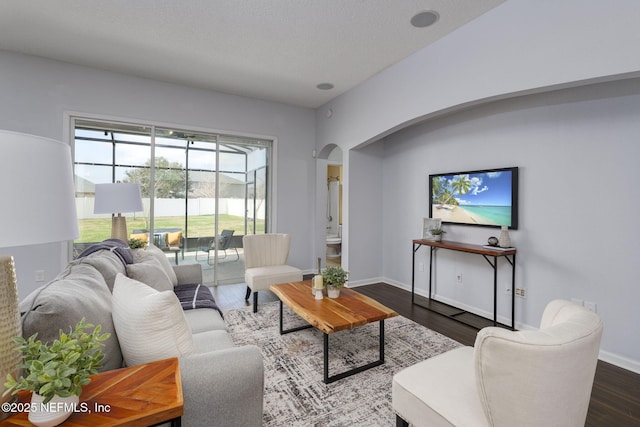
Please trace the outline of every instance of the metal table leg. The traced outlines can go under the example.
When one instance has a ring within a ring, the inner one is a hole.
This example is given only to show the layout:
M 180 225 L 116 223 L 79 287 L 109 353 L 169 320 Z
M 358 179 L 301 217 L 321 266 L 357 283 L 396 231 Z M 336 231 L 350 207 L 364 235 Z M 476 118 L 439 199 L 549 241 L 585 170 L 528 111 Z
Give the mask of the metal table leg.
M 384 320 L 380 320 L 379 323 L 380 327 L 379 340 L 379 356 L 378 360 L 346 371 L 329 377 L 329 334 L 324 333 L 324 383 L 328 384 L 364 371 L 374 367 L 379 366 L 385 363 L 384 356 Z

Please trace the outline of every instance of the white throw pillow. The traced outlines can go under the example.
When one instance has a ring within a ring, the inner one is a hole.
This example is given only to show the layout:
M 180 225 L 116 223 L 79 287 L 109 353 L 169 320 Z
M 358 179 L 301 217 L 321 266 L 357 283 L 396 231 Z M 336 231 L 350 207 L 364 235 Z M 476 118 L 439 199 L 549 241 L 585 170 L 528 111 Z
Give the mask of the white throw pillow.
M 192 334 L 178 299 L 173 291 L 166 291 L 160 292 L 142 283 L 118 273 L 115 281 L 112 298 L 112 316 L 115 329 L 122 351 L 126 365 L 131 366 L 172 357 L 184 356 L 195 352 Z
M 171 282 L 176 287 L 178 283 L 177 277 L 174 270 L 169 261 L 165 253 L 161 249 L 151 244 L 146 248 L 145 252 L 152 254 L 160 263 L 163 269 L 169 278 Z
M 139 262 L 132 264 L 128 264 L 126 267 L 127 276 L 132 279 L 145 283 L 158 291 L 164 291 L 166 290 L 173 291 L 174 287 L 168 276 L 155 256 L 148 255 Z

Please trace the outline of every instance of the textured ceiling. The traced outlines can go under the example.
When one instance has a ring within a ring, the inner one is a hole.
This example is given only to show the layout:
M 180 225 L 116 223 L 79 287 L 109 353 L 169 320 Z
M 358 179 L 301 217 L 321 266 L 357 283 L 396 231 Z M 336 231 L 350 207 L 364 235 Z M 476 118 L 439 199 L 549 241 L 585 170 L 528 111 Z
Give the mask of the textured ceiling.
M 76 0 L 0 0 L 0 49 L 18 52 L 169 82 L 312 108 L 317 107 L 498 5 L 505 0 L 135 0 L 108 0 L 98 1 Z M 441 17 L 436 24 L 427 28 L 414 28 L 409 22 L 414 13 L 434 9 Z M 327 91 L 317 90 L 316 85 L 324 82 L 335 84 L 334 89 Z

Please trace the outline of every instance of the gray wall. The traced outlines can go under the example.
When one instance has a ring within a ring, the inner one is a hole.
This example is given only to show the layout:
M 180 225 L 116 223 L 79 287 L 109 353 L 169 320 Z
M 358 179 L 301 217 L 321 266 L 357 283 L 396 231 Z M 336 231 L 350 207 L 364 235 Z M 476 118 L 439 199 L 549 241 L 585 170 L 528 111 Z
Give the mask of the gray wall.
M 292 233 L 292 246 L 289 261 L 300 268 L 309 269 L 315 264 L 311 249 L 313 215 L 315 175 L 315 167 L 311 154 L 314 144 L 315 118 L 312 110 L 235 96 L 144 79 L 23 55 L 0 51 L 0 128 L 48 137 L 68 142 L 69 138 L 65 133 L 64 113 L 74 112 L 129 120 L 168 124 L 188 128 L 215 130 L 276 138 L 274 231 Z M 45 270 L 45 279 L 50 280 L 67 261 L 66 247 L 56 244 L 37 247 L 3 249 L 1 253 L 14 255 L 21 296 L 25 295 L 38 284 L 34 282 L 34 271 Z M 4 201 L 2 205 L 14 203 L 19 201 Z
M 521 167 L 521 229 L 512 236 L 519 250 L 517 282 L 527 288 L 529 298 L 517 301 L 517 322 L 524 327 L 537 327 L 544 306 L 551 298 L 577 298 L 594 302 L 605 323 L 601 358 L 640 373 L 640 342 L 629 335 L 630 326 L 640 324 L 636 303 L 640 295 L 633 269 L 640 253 L 637 223 L 638 195 L 634 162 L 637 156 L 640 56 L 635 55 L 640 37 L 640 1 L 618 0 L 615 5 L 577 0 L 548 2 L 527 0 L 507 2 L 317 109 L 317 151 L 333 143 L 344 151 L 344 169 L 343 258 L 355 285 L 383 279 L 402 287 L 410 286 L 411 239 L 419 235 L 421 219 L 427 216 L 428 173 L 517 165 Z M 442 253 L 439 274 L 450 279 L 456 268 L 464 269 L 464 287 L 438 289 L 439 295 L 480 312 L 489 311 L 485 275 L 488 267 L 483 259 L 470 259 Z M 485 230 L 454 227 L 446 238 L 481 243 L 491 234 Z M 500 292 L 500 315 L 507 316 L 504 293 Z M 602 223 L 610 236 L 598 240 Z M 372 234 L 383 236 L 379 244 L 373 244 Z M 384 184 L 377 194 L 370 189 L 380 182 Z M 584 85 L 584 91 L 563 91 Z M 382 213 L 370 211 L 381 206 Z
M 376 140 L 412 123 L 450 111 L 512 96 L 617 79 L 631 75 L 640 76 L 640 55 L 635 55 L 640 37 L 640 2 L 633 0 L 618 0 L 613 4 L 593 1 L 575 0 L 549 1 L 522 0 L 505 2 L 422 50 L 381 72 L 358 86 L 317 109 L 317 150 L 330 143 L 340 145 L 344 150 Z M 333 112 L 329 118 L 326 113 L 330 108 Z
M 637 369 L 640 358 L 640 343 L 630 335 L 630 326 L 640 324 L 637 260 L 640 253 L 640 234 L 637 223 L 640 204 L 637 175 L 640 146 L 637 141 L 640 130 L 640 79 L 573 89 L 499 102 L 406 129 L 379 143 L 384 149 L 383 159 L 371 162 L 374 170 L 381 161 L 383 167 L 376 180 L 384 182 L 380 197 L 368 202 L 382 205 L 382 276 L 399 286 L 411 289 L 411 240 L 419 236 L 421 219 L 428 216 L 428 174 L 513 166 L 520 167 L 520 229 L 510 232 L 513 244 L 518 248 L 516 286 L 527 290 L 527 299 L 516 298 L 516 321 L 520 327 L 537 327 L 544 307 L 551 299 L 562 298 L 595 302 L 605 324 L 602 346 L 603 358 Z M 492 271 L 482 257 L 439 251 L 436 277 L 438 297 L 485 314 L 492 313 Z M 446 239 L 482 244 L 500 230 L 456 225 L 448 225 Z M 509 268 L 500 268 L 499 313 L 510 324 Z M 426 265 L 425 272 L 416 271 L 416 283 L 420 293 L 427 293 L 428 249 L 418 251 L 416 262 Z M 463 273 L 463 284 L 455 284 L 456 272 Z M 367 263 L 367 271 L 375 267 L 376 263 Z
M 518 300 L 517 321 L 524 326 L 537 326 L 541 311 L 551 297 L 574 297 L 596 302 L 605 323 L 602 357 L 640 373 L 640 344 L 628 331 L 640 322 L 634 305 L 640 295 L 633 269 L 640 253 L 637 223 L 638 195 L 634 162 L 637 158 L 638 79 L 601 86 L 594 83 L 640 77 L 640 56 L 635 54 L 640 36 L 640 1 L 617 0 L 613 6 L 605 2 L 523 0 L 507 2 L 315 111 L 287 106 L 162 83 L 0 51 L 0 128 L 63 139 L 63 112 L 74 111 L 278 137 L 276 188 L 277 230 L 293 233 L 292 263 L 302 268 L 314 268 L 316 254 L 323 249 L 326 182 L 310 158 L 314 144 L 318 152 L 335 143 L 343 149 L 343 261 L 357 284 L 383 279 L 405 288 L 410 283 L 410 240 L 419 234 L 421 219 L 427 215 L 427 176 L 431 172 L 514 165 L 521 166 L 521 229 L 511 235 L 519 250 L 517 281 L 530 293 L 526 300 Z M 486 261 L 443 255 L 440 270 L 444 282 L 456 268 L 464 269 L 463 288 L 438 288 L 439 295 L 486 312 Z M 43 269 L 49 272 L 63 265 L 67 256 L 57 244 L 34 248 L 14 248 L 20 283 L 32 283 L 33 271 Z M 484 230 L 452 226 L 447 238 L 481 242 L 489 234 Z M 494 104 L 490 101 L 543 92 L 548 94 Z M 557 90 L 586 84 L 588 89 L 565 92 Z M 611 233 L 597 241 L 602 223 Z M 501 315 L 506 315 L 504 294 L 500 298 Z M 423 119 L 438 119 L 419 125 Z

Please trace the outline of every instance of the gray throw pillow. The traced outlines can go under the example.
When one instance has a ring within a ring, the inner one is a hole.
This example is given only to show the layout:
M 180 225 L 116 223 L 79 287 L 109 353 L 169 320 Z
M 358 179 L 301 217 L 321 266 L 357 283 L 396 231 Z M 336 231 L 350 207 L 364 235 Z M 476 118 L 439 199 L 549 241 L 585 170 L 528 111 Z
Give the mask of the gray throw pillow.
M 172 283 L 157 259 L 153 256 L 148 256 L 137 263 L 127 265 L 126 270 L 128 277 L 143 283 L 159 291 L 164 291 L 166 290 L 173 291 L 174 287 Z
M 116 275 L 119 273 L 124 274 L 126 273 L 125 266 L 121 259 L 114 253 L 108 250 L 100 250 L 102 251 L 95 252 L 85 257 L 79 258 L 72 262 L 76 264 L 88 264 L 94 267 L 103 277 L 110 291 L 112 291 Z
M 176 274 L 167 258 L 166 254 L 162 250 L 151 244 L 146 248 L 145 252 L 154 256 L 160 263 L 163 269 L 169 278 L 174 287 L 179 283 L 178 282 Z
M 90 265 L 80 263 L 70 265 L 52 281 L 29 294 L 20 304 L 22 319 L 23 336 L 26 338 L 38 332 L 38 338 L 44 342 L 50 342 L 58 338 L 61 329 L 66 332 L 84 317 L 90 323 L 102 326 L 102 332 L 112 334 L 102 349 L 105 355 L 102 365 L 101 371 L 116 369 L 123 367 L 123 359 L 113 323 L 111 311 L 111 293 L 102 275 Z

